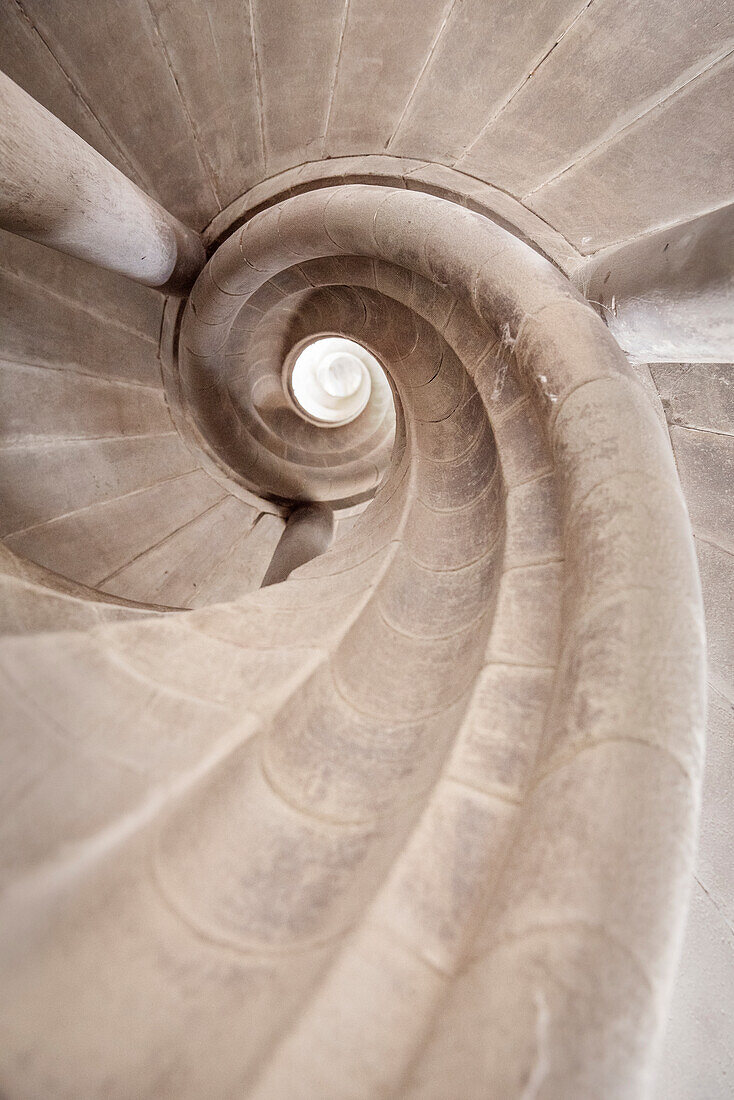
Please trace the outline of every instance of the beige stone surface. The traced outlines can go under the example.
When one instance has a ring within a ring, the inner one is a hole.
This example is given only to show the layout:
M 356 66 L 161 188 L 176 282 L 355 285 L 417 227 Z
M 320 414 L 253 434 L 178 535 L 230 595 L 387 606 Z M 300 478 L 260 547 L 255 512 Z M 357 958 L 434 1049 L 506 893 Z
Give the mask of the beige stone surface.
M 704 597 L 708 650 L 708 709 L 706 763 L 703 786 L 699 847 L 693 885 L 693 897 L 667 1030 L 656 1094 L 659 1098 L 724 1097 L 730 1090 L 732 1067 L 731 1035 L 734 1018 L 731 977 L 734 913 L 731 794 L 734 765 L 734 652 L 732 625 L 734 618 L 734 508 L 727 465 L 734 426 L 734 392 L 730 364 L 654 364 L 653 372 L 671 427 L 671 436 L 692 519 Z
M 23 111 L 26 166 L 66 155 L 67 177 L 38 174 L 15 218 L 34 215 L 75 257 L 0 231 L 0 962 L 0 1092 L 10 1097 L 253 1097 L 259 1100 L 636 1097 L 725 1100 L 732 1071 L 732 556 L 731 125 L 731 4 L 528 3 L 257 0 L 102 0 L 94 5 L 0 0 L 0 69 L 42 105 Z M 333 332 L 361 341 L 383 364 L 387 381 L 353 423 L 325 431 L 297 415 L 282 368 L 302 341 Z M 123 251 L 110 247 L 97 199 L 120 211 L 117 168 L 137 187 L 124 192 L 207 246 L 208 261 L 188 298 L 168 297 L 83 261 L 80 254 L 127 271 L 152 259 L 131 247 L 144 225 L 122 216 Z M 83 202 L 71 150 L 97 175 Z M 78 233 L 51 217 L 67 202 L 80 218 Z
M 731 95 L 730 53 L 734 42 L 734 20 L 730 0 L 676 4 L 556 0 L 539 8 L 514 0 L 499 6 L 483 0 L 414 0 L 409 10 L 390 0 L 323 0 L 316 6 L 297 0 L 217 0 L 203 7 L 195 0 L 165 4 L 155 0 L 100 0 L 81 11 L 77 1 L 2 0 L 0 67 L 186 224 L 200 231 L 229 202 L 270 175 L 326 156 L 351 158 L 383 153 L 452 165 L 521 199 L 534 191 L 528 203 L 583 251 L 665 224 L 682 222 L 733 199 L 727 105 Z
M 668 0 L 655 0 L 642 6 L 633 0 L 600 0 L 583 8 L 540 67 L 532 74 L 460 160 L 459 167 L 475 176 L 492 173 L 497 184 L 516 194 L 529 194 L 561 174 L 595 147 L 613 139 L 618 131 L 627 127 L 727 53 L 731 47 L 731 26 L 720 3 L 679 4 L 673 20 Z M 579 96 L 583 96 L 583 109 L 579 110 Z M 518 129 L 522 130 L 522 141 L 517 140 Z
M 257 214 L 218 249 L 184 310 L 173 382 L 179 413 L 203 441 L 223 469 L 232 468 L 223 398 L 230 333 L 239 341 L 236 361 L 251 370 L 310 331 L 339 331 L 363 341 L 382 361 L 394 387 L 396 432 L 391 464 L 373 502 L 328 551 L 257 595 L 211 585 L 211 608 L 129 623 L 3 641 L 1 657 L 12 721 L 5 748 L 16 795 L 7 821 L 6 968 L 14 1011 L 2 1018 L 8 1080 L 14 1090 L 82 1094 L 309 1096 L 446 1095 L 447 1081 L 464 1096 L 518 1095 L 535 1073 L 536 1013 L 548 1020 L 545 1095 L 640 1093 L 649 1081 L 675 963 L 693 851 L 701 760 L 703 637 L 693 546 L 666 434 L 645 391 L 591 309 L 546 259 L 486 218 L 430 194 L 352 184 L 295 196 Z M 249 507 L 228 493 L 99 584 L 150 604 L 188 606 L 242 544 L 224 517 Z M 322 449 L 323 471 L 336 479 L 374 452 L 375 427 L 368 413 L 347 428 L 308 433 L 286 418 L 252 421 L 252 441 L 268 440 L 272 478 Z M 104 1004 L 86 974 L 92 965 L 117 992 Z M 84 798 L 68 797 L 83 765 L 89 770 Z M 252 302 L 251 326 L 234 332 L 236 314 Z M 52 715 L 62 740 L 42 733 Z

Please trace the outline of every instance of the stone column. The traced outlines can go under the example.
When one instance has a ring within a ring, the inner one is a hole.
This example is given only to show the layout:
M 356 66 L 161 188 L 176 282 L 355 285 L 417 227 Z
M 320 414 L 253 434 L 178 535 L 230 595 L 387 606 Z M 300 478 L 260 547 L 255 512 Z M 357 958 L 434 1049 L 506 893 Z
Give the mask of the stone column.
M 0 227 L 149 285 L 175 293 L 188 289 L 206 260 L 200 236 L 170 215 L 89 145 L 5 75 L 0 72 Z
M 261 586 L 264 587 L 285 581 L 292 571 L 326 551 L 333 542 L 335 527 L 333 510 L 327 505 L 319 503 L 300 505 L 291 512 Z

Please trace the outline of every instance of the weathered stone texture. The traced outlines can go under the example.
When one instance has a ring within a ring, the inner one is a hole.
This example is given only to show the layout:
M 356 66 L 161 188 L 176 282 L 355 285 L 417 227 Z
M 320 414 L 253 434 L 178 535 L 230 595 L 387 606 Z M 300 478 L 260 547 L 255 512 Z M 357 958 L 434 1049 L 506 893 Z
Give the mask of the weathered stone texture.
M 732 1071 L 732 772 L 733 412 L 731 294 L 731 5 L 589 0 L 494 4 L 481 0 L 98 0 L 0 0 L 0 62 L 17 109 L 0 126 L 0 142 L 16 126 L 9 223 L 35 240 L 0 232 L 0 928 L 0 1091 L 9 1097 L 249 1097 L 255 1100 L 636 1097 L 725 1100 Z M 380 363 L 364 413 L 327 430 L 300 415 L 287 379 L 294 350 L 324 333 L 357 339 Z M 168 297 L 129 279 L 175 264 L 185 251 L 191 294 Z M 673 986 L 691 886 L 693 898 L 677 985 Z

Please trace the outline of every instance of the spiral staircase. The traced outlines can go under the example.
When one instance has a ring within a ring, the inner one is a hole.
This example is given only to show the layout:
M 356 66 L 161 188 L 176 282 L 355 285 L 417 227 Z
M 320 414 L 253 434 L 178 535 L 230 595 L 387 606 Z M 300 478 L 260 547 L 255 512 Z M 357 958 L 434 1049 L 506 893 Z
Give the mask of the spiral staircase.
M 444 93 L 457 42 L 490 30 L 512 49 L 507 74 L 523 72 L 521 35 L 491 4 L 425 5 L 426 28 L 407 26 L 396 4 L 3 4 L 0 1090 L 8 1098 L 247 1097 L 253 1100 L 725 1097 L 732 955 L 696 894 L 676 984 L 691 887 L 698 885 L 730 931 L 731 515 L 727 511 L 733 426 L 729 366 L 705 371 L 670 362 L 697 347 L 712 364 L 730 347 L 720 277 L 699 260 L 714 237 L 722 253 L 732 222 L 711 170 L 710 193 L 654 225 L 637 206 L 576 240 L 570 222 L 585 213 L 576 178 L 557 213 L 564 152 L 529 136 L 522 158 L 509 138 L 513 114 L 533 91 L 526 75 L 500 112 Z M 613 15 L 552 4 L 532 23 L 530 76 L 558 63 L 569 43 L 608 42 Z M 672 96 L 731 70 L 720 21 L 703 6 L 687 49 L 699 51 L 696 76 L 678 63 Z M 159 121 L 133 139 L 117 68 L 147 80 Z M 717 963 L 717 1027 L 690 976 Z M 367 62 L 388 18 L 402 44 L 379 47 L 382 85 Z M 222 111 L 224 76 L 237 72 L 242 112 Z M 709 756 L 702 811 L 708 632 Z M 414 49 L 416 85 L 397 87 Z M 481 58 L 465 45 L 465 72 L 479 70 Z M 419 87 L 444 89 L 443 111 Z

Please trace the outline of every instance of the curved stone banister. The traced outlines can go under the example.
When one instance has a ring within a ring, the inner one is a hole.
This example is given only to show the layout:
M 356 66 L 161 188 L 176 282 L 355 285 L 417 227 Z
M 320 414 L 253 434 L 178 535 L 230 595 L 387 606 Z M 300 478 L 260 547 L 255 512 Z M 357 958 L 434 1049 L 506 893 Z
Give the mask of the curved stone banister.
M 498 224 L 436 196 L 351 183 L 294 196 L 256 214 L 215 251 L 186 303 L 170 384 L 192 434 L 233 478 L 273 500 L 327 499 L 346 512 L 375 498 L 330 549 L 263 591 L 191 613 L 0 641 L 0 669 L 24 723 L 23 759 L 34 778 L 3 828 L 15 840 L 0 917 L 5 929 L 7 986 L 0 1032 L 13 1089 L 61 1096 L 248 1096 L 259 1100 L 644 1095 L 666 1004 L 686 902 L 701 768 L 704 646 L 699 586 L 688 521 L 666 437 L 644 392 L 600 319 L 553 266 Z M 395 405 L 374 404 L 350 424 L 323 431 L 280 402 L 274 380 L 291 348 L 324 332 L 356 339 L 383 363 Z

